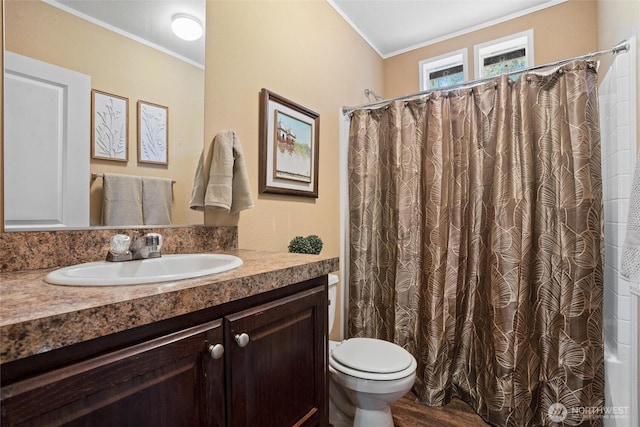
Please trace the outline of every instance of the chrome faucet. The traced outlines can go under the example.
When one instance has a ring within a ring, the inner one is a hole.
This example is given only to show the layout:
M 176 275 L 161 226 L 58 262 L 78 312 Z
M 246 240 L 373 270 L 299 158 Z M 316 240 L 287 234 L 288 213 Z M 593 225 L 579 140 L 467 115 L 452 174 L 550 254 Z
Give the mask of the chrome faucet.
M 149 249 L 149 253 L 148 258 L 156 258 L 161 256 L 161 248 L 163 240 L 163 236 L 158 233 L 149 233 L 145 235 L 147 248 Z
M 107 261 L 118 262 L 151 258 L 156 258 L 161 256 L 161 248 L 163 239 L 161 234 L 155 233 L 149 233 L 139 238 L 137 230 L 133 232 L 133 238 L 123 234 L 118 234 L 112 237 L 109 251 L 106 258 Z

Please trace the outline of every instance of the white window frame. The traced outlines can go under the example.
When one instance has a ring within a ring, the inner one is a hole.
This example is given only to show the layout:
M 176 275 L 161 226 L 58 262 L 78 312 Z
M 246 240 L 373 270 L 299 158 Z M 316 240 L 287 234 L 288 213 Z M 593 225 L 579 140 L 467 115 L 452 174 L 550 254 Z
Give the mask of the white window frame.
M 467 49 L 465 48 L 459 50 L 423 60 L 419 62 L 419 68 L 420 90 L 425 91 L 433 88 L 429 86 L 430 81 L 428 75 L 433 72 L 459 65 L 463 65 L 463 77 L 464 81 L 468 81 L 469 74 L 468 71 L 468 56 Z
M 534 66 L 534 38 L 533 29 L 528 30 L 484 43 L 480 44 L 474 46 L 475 70 L 475 78 L 484 78 L 484 59 L 490 57 L 524 48 L 525 50 L 526 62 L 525 69 Z

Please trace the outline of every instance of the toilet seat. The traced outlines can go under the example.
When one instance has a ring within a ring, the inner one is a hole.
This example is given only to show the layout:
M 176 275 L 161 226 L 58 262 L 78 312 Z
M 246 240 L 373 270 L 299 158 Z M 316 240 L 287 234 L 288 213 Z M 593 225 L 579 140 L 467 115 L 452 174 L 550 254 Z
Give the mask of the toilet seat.
M 332 350 L 329 360 L 330 366 L 340 372 L 358 378 L 374 380 L 394 380 L 406 377 L 414 373 L 417 365 L 413 356 L 400 346 L 383 340 L 367 338 L 352 338 L 341 343 Z

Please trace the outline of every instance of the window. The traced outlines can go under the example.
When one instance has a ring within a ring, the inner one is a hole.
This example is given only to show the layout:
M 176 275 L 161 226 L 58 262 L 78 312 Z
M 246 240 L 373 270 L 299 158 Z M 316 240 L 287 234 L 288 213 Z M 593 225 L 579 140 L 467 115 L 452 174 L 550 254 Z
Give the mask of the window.
M 529 30 L 524 32 L 513 35 L 486 43 L 476 45 L 474 49 L 476 65 L 476 78 L 496 76 L 505 73 L 528 68 L 534 65 L 533 54 L 533 30 Z
M 455 52 L 449 53 L 432 58 L 420 61 L 419 65 L 420 81 L 420 91 L 440 88 L 461 83 L 468 80 L 467 49 L 462 49 Z

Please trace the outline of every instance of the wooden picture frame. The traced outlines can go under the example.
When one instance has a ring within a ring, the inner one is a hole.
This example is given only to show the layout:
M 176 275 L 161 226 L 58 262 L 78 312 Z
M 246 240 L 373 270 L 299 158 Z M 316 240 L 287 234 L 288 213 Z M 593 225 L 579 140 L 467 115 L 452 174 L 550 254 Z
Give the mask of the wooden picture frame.
M 319 114 L 294 102 L 263 88 L 260 93 L 259 180 L 259 193 L 273 193 L 318 198 L 319 131 L 320 121 Z
M 91 157 L 97 159 L 110 160 L 124 162 L 128 162 L 129 104 L 128 98 L 123 97 L 94 89 L 91 89 Z
M 168 107 L 140 100 L 138 100 L 137 107 L 137 129 L 138 151 L 138 163 L 146 163 L 162 165 L 168 165 L 168 141 L 169 114 Z

